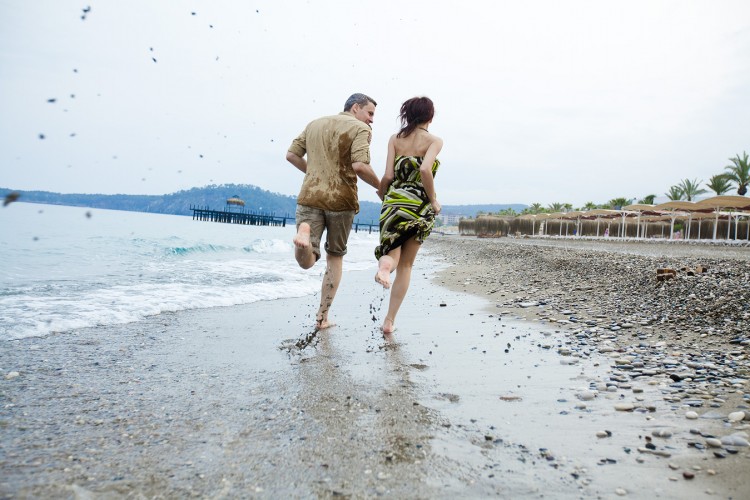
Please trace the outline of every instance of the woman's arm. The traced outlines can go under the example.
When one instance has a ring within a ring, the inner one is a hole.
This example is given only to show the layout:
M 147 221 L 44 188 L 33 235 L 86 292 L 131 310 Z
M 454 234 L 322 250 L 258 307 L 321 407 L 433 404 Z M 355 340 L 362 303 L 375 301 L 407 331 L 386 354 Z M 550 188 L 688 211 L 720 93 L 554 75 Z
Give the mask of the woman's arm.
M 395 177 L 394 169 L 395 155 L 395 140 L 396 136 L 392 135 L 389 140 L 386 163 L 385 172 L 381 179 L 378 194 L 381 200 L 383 199 Z
M 434 178 L 432 172 L 432 167 L 443 145 L 442 139 L 436 137 L 429 147 L 423 158 L 423 161 L 420 167 L 420 176 L 426 193 L 436 215 L 441 211 L 441 206 L 436 197 L 434 185 Z

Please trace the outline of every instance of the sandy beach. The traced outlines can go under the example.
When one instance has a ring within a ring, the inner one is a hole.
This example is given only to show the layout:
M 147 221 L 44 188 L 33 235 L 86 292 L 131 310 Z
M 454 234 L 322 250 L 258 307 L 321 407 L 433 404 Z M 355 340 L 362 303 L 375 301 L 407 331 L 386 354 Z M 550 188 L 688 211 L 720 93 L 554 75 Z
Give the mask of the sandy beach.
M 383 339 L 379 329 L 388 295 L 373 282 L 373 272 L 346 272 L 331 315 L 338 325 L 317 335 L 311 345 L 299 350 L 294 343 L 309 336 L 318 297 L 304 297 L 154 316 L 140 322 L 0 343 L 1 498 L 372 498 L 482 498 L 743 498 L 749 495 L 747 420 L 737 420 L 738 412 L 748 411 L 747 362 L 747 250 L 676 246 L 622 247 L 562 241 L 490 240 L 435 236 L 425 246 L 425 258 L 418 259 L 409 296 L 399 316 L 393 341 Z M 680 308 L 661 321 L 675 288 L 691 286 L 686 275 L 656 286 L 654 266 L 706 265 L 710 271 L 699 276 L 706 296 L 724 289 L 725 314 L 684 319 Z M 745 286 L 726 290 L 735 281 Z

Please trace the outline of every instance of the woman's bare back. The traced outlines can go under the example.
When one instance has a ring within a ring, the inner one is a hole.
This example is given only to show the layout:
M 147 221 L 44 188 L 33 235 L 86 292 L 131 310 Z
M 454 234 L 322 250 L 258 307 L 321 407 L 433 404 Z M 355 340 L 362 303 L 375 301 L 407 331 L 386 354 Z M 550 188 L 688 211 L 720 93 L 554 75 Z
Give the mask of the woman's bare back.
M 394 141 L 394 147 L 396 156 L 411 156 L 424 157 L 431 144 L 435 141 L 435 136 L 424 130 L 419 128 L 414 130 L 409 136 L 401 138 L 396 137 Z

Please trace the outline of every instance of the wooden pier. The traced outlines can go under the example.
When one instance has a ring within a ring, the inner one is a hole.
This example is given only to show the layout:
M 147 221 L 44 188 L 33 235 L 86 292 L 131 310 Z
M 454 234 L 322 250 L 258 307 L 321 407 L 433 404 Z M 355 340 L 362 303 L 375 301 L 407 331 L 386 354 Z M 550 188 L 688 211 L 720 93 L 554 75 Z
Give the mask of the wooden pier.
M 222 211 L 209 209 L 209 207 L 200 207 L 191 205 L 190 209 L 193 213 L 193 220 L 261 226 L 278 226 L 285 227 L 288 219 L 292 223 L 296 218 L 285 216 L 278 216 L 270 214 L 263 214 L 244 210 L 238 211 L 226 210 Z M 379 232 L 379 223 L 372 221 L 369 223 L 365 223 L 357 221 L 353 222 L 352 227 L 356 233 L 361 229 L 366 230 L 371 234 L 374 230 Z
M 191 205 L 189 209 L 193 211 L 193 220 L 249 225 L 264 226 L 278 226 L 285 227 L 287 219 L 294 220 L 293 217 L 278 216 L 270 214 L 265 214 L 242 210 L 240 211 L 224 211 L 212 210 L 207 207 L 199 207 Z
M 379 231 L 379 223 L 362 223 L 354 220 L 353 224 L 353 228 L 356 233 L 361 227 L 364 231 L 365 227 L 368 231 L 368 233 L 372 233 L 373 229 L 377 231 Z

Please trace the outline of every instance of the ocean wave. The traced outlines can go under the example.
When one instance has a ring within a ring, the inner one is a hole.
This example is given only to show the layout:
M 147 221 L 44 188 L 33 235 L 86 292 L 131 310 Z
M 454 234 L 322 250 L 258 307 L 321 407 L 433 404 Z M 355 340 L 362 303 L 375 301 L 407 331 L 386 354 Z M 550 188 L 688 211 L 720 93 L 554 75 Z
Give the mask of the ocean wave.
M 243 246 L 243 251 L 250 253 L 266 254 L 277 253 L 288 253 L 292 251 L 292 243 L 278 239 L 256 239 L 250 244 L 244 247 Z
M 0 308 L 4 311 L 0 317 L 0 339 L 9 340 L 66 332 L 82 328 L 107 326 L 135 322 L 146 317 L 168 312 L 246 304 L 259 301 L 298 297 L 314 294 L 320 287 L 318 279 L 292 281 L 264 281 L 228 286 L 204 285 L 186 286 L 181 283 L 158 284 L 146 283 L 69 293 L 64 296 L 44 296 L 20 295 L 0 297 Z
M 184 255 L 196 253 L 210 253 L 226 251 L 230 251 L 234 249 L 228 246 L 209 244 L 200 244 L 196 245 L 183 247 L 168 247 L 164 250 L 166 254 L 177 255 Z
M 192 254 L 205 254 L 225 252 L 236 252 L 240 251 L 248 253 L 259 254 L 266 254 L 289 253 L 292 249 L 292 243 L 277 239 L 256 239 L 244 247 L 213 244 L 209 243 L 186 246 L 169 246 L 163 251 L 169 255 L 176 255 L 180 256 Z

